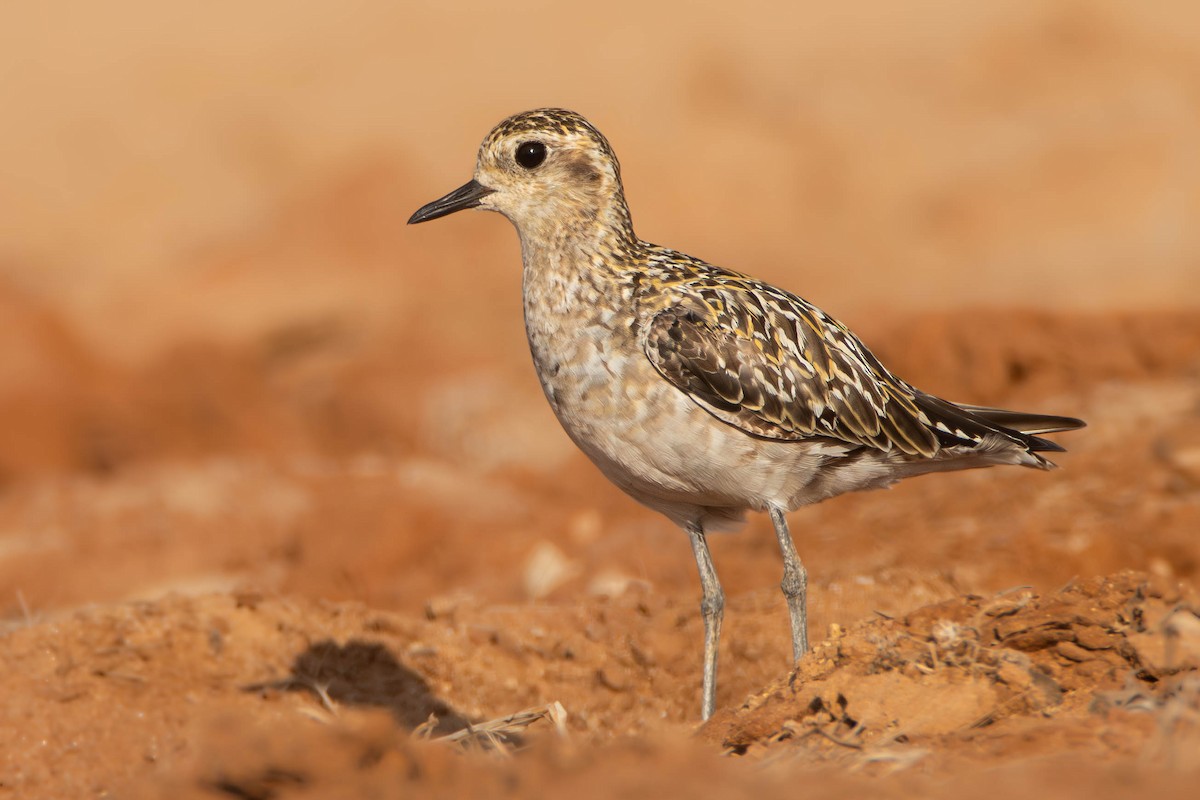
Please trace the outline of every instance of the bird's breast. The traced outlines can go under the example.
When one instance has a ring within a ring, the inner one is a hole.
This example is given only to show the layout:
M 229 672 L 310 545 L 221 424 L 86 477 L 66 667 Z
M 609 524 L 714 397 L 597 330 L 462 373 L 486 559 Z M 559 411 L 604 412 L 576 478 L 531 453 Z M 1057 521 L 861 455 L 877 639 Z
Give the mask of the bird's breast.
M 565 264 L 536 264 L 526 267 L 524 286 L 524 313 L 529 344 L 539 380 L 550 403 L 563 426 L 582 447 L 585 440 L 618 435 L 621 430 L 645 422 L 661 402 L 658 396 L 664 390 L 637 340 L 631 292 L 607 276 L 585 268 L 571 269 Z

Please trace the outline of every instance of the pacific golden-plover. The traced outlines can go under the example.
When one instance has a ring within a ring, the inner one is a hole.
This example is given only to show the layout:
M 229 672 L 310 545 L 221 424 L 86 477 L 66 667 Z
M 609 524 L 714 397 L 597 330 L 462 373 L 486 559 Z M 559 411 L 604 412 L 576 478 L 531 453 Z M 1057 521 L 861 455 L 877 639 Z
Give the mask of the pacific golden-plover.
M 806 573 L 794 547 L 784 515 L 791 510 L 850 491 L 880 488 L 923 473 L 1008 464 L 1048 469 L 1055 465 L 1037 453 L 1064 449 L 1037 435 L 1083 427 L 1081 420 L 951 403 L 923 392 L 891 374 L 849 329 L 800 297 L 747 276 L 638 239 L 634 233 L 615 154 L 604 136 L 579 114 L 561 109 L 540 109 L 515 115 L 499 123 L 481 143 L 472 181 L 413 213 L 410 225 L 473 207 L 500 212 L 516 226 L 522 249 L 524 316 L 535 368 L 545 394 L 565 431 L 610 480 L 641 503 L 666 515 L 688 533 L 701 579 L 704 640 L 702 718 L 714 712 L 718 645 L 725 599 L 706 542 L 707 533 L 741 523 L 747 510 L 769 512 L 783 557 L 782 588 L 789 611 L 794 659 L 807 652 Z

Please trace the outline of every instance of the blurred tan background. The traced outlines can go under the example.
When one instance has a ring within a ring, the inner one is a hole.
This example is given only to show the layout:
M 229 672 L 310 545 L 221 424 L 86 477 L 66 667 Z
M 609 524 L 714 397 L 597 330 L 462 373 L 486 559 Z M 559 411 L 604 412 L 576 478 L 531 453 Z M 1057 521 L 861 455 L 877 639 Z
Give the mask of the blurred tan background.
M 110 4 L 50 1 L 7 6 L 0 21 L 0 242 L 4 283 L 68 314 L 92 348 L 121 359 L 145 359 L 182 336 L 254 337 L 300 315 L 353 316 L 356 325 L 385 324 L 419 306 L 475 308 L 470 282 L 443 273 L 484 275 L 488 286 L 515 286 L 518 249 L 500 219 L 457 219 L 434 228 L 403 230 L 408 211 L 466 179 L 481 135 L 504 115 L 539 105 L 565 105 L 587 114 L 607 133 L 623 159 L 631 204 L 642 236 L 780 281 L 847 316 L 864 309 L 965 304 L 1085 308 L 1194 304 L 1200 297 L 1200 9 L 1194 3 L 1012 2 L 993 7 L 951 2 L 759 3 L 615 3 L 570 9 L 558 3 L 216 2 L 200 6 L 127 0 Z
M 842 317 L 905 376 L 962 401 L 1033 404 L 1075 414 L 1106 380 L 1187 366 L 1200 286 L 1200 13 L 1197 3 L 939 2 L 605 4 L 326 2 L 40 2 L 0 9 L 0 507 L 10 581 L 49 604 L 89 599 L 90 584 L 65 581 L 82 551 L 115 554 L 101 596 L 131 596 L 201 570 L 197 585 L 223 585 L 237 575 L 305 591 L 411 604 L 474 576 L 501 596 L 519 595 L 520 568 L 538 541 L 576 542 L 576 562 L 559 577 L 596 575 L 596 560 L 653 579 L 693 580 L 686 556 L 622 553 L 627 542 L 676 542 L 669 525 L 622 498 L 574 451 L 545 406 L 528 363 L 520 317 L 519 245 L 503 218 L 475 213 L 408 229 L 410 212 L 468 179 L 479 140 L 501 117 L 533 106 L 566 105 L 591 117 L 618 150 L 640 235 L 782 284 Z M 500 554 L 453 543 L 454 530 L 467 542 L 487 533 Z M 259 475 L 256 458 L 286 465 L 286 479 Z M 290 567 L 254 572 L 272 558 Z

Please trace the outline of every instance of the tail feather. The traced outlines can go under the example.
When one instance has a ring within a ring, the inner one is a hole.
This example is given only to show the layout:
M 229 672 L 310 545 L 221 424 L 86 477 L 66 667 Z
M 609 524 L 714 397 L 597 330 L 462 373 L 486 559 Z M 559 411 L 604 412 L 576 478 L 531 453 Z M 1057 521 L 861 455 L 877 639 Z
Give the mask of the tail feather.
M 1038 434 L 1077 429 L 1084 426 L 1083 421 L 1068 417 L 1043 415 L 953 403 L 922 393 L 917 396 L 916 402 L 936 424 L 935 433 L 948 445 L 962 442 L 963 437 L 984 437 L 990 434 L 999 435 L 1024 447 L 1029 453 L 1042 452 L 1061 452 L 1066 449 L 1055 442 L 1042 438 Z
M 962 409 L 993 424 L 1023 433 L 1033 435 L 1073 430 L 1085 427 L 1086 423 L 1082 420 L 1071 417 L 1020 412 L 965 404 L 954 404 Z

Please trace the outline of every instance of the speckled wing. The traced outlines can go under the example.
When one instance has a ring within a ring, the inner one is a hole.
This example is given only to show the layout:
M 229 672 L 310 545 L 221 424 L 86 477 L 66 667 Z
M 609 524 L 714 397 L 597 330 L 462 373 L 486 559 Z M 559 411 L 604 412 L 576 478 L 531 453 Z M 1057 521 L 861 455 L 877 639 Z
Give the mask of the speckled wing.
M 974 444 L 974 438 L 937 430 L 918 402 L 926 396 L 891 375 L 849 330 L 800 298 L 743 276 L 723 276 L 672 287 L 642 328 L 644 352 L 661 375 L 719 419 L 757 437 L 790 442 L 823 436 L 851 444 L 921 456 L 934 456 L 948 438 L 959 444 Z

